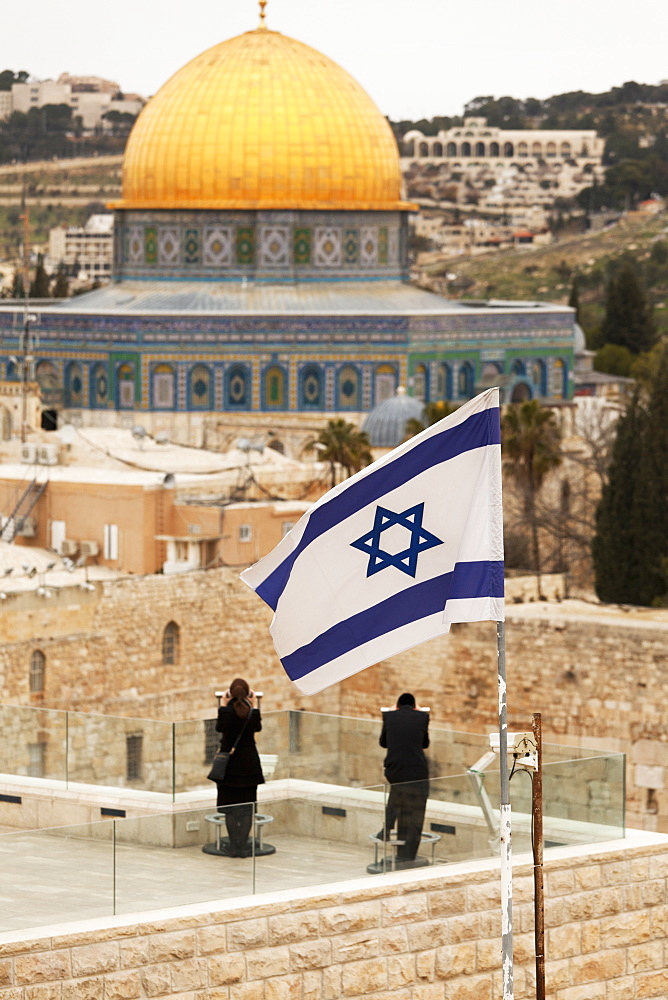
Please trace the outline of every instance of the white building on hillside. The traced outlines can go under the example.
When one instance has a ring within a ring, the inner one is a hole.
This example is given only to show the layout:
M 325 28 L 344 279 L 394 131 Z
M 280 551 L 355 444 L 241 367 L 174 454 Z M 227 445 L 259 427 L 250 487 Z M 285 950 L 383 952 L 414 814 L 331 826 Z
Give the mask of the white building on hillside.
M 63 265 L 67 274 L 76 277 L 84 274 L 91 279 L 102 279 L 111 277 L 113 254 L 113 214 L 99 214 L 90 216 L 84 227 L 58 227 L 50 230 L 47 264 L 55 271 Z

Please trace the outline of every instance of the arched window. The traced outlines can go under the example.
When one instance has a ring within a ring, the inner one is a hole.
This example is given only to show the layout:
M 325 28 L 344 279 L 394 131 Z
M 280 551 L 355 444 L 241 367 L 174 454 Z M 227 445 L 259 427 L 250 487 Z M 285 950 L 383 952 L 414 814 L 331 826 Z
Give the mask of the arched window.
M 490 142 L 489 152 L 491 157 L 499 157 L 500 153 L 500 147 L 498 142 Z
M 571 150 L 571 146 L 569 142 L 562 142 L 561 144 L 560 151 L 562 158 L 570 158 L 572 154 Z
M 14 381 L 18 379 L 19 375 L 18 365 L 16 361 L 10 359 L 7 361 L 6 368 L 6 379 L 10 381 Z
M 90 404 L 92 408 L 103 408 L 108 406 L 109 398 L 109 379 L 106 365 L 99 363 L 94 365 L 91 372 L 90 385 Z
M 428 157 L 428 146 L 426 142 L 422 142 L 419 144 L 419 148 L 418 155 L 421 157 Z
M 450 366 L 446 363 L 441 363 L 438 368 L 437 377 L 437 398 L 440 400 L 449 400 L 452 396 L 452 372 Z
M 532 379 L 537 395 L 541 396 L 545 396 L 545 363 L 540 359 L 536 359 L 532 365 Z
M 193 367 L 189 374 L 189 393 L 190 405 L 192 409 L 207 410 L 212 410 L 212 380 L 210 368 L 202 364 L 198 364 Z
M 40 650 L 34 650 L 30 658 L 29 685 L 30 693 L 43 693 L 45 686 L 45 669 L 46 659 L 44 653 Z
M 81 365 L 77 362 L 72 362 L 67 367 L 65 375 L 65 393 L 66 405 L 70 407 L 79 407 L 83 406 L 83 375 Z
M 134 409 L 135 403 L 135 369 L 133 364 L 127 363 L 120 365 L 117 371 L 117 400 L 119 409 Z
M 437 141 L 432 144 L 432 156 L 441 158 L 443 155 L 443 147 L 442 143 Z
M 359 374 L 356 368 L 347 364 L 339 370 L 337 378 L 337 394 L 338 408 L 342 409 L 355 410 L 360 409 L 360 383 Z
M 40 361 L 37 366 L 35 372 L 36 379 L 42 391 L 47 392 L 58 389 L 58 374 L 55 365 L 49 361 Z
M 503 149 L 504 157 L 514 157 L 514 145 L 510 142 L 505 142 Z
M 250 380 L 250 372 L 246 367 L 239 365 L 235 365 L 226 371 L 225 380 L 225 397 L 226 407 L 230 409 L 246 409 L 250 408 L 251 397 Z
M 525 366 L 523 362 L 519 359 L 515 359 L 512 363 L 511 368 L 511 374 L 516 377 L 524 376 L 525 372 Z
M 300 377 L 300 407 L 306 409 L 322 409 L 324 401 L 323 398 L 323 375 L 322 371 L 319 367 L 312 365 L 308 365 L 301 370 Z
M 477 142 L 475 146 L 475 155 L 483 158 L 486 154 L 485 142 Z
M 449 142 L 447 145 L 447 157 L 457 157 L 457 148 L 455 142 Z
M 473 367 L 468 361 L 459 366 L 457 385 L 458 396 L 461 398 L 471 398 L 473 391 Z
M 517 154 L 519 157 L 526 158 L 528 155 L 528 146 L 526 142 L 519 142 L 517 149 Z
M 559 359 L 552 359 L 550 366 L 550 376 L 549 395 L 556 399 L 564 398 L 565 392 L 565 375 L 566 369 L 563 360 Z
M 397 380 L 397 375 L 395 367 L 389 364 L 378 365 L 375 370 L 374 375 L 374 406 L 395 395 Z
M 428 398 L 428 378 L 426 366 L 421 364 L 416 366 L 413 377 L 413 396 L 422 402 L 426 402 Z
M 180 631 L 179 627 L 174 621 L 170 621 L 164 628 L 162 639 L 162 661 L 163 665 L 173 665 L 178 663 L 179 659 L 179 647 Z
M 287 379 L 285 369 L 275 365 L 265 369 L 263 380 L 263 387 L 264 407 L 270 409 L 287 409 L 286 396 L 286 387 Z
M 463 142 L 461 148 L 461 156 L 466 157 L 471 157 L 471 142 Z
M 533 142 L 532 147 L 532 155 L 540 158 L 543 154 L 543 150 L 541 142 Z
M 548 142 L 546 148 L 546 154 L 547 158 L 555 158 L 557 154 L 557 150 L 555 142 Z

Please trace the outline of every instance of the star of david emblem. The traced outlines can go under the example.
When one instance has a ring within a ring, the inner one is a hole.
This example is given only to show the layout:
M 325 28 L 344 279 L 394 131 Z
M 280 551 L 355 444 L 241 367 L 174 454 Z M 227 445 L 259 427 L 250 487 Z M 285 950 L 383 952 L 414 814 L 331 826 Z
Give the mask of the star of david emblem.
M 355 548 L 369 555 L 366 576 L 372 576 L 391 565 L 414 578 L 416 575 L 418 558 L 421 552 L 443 543 L 443 541 L 423 527 L 424 501 L 398 514 L 377 505 L 373 529 L 349 544 Z M 394 553 L 384 550 L 381 546 L 381 536 L 383 532 L 395 526 L 406 529 L 410 537 L 407 546 Z

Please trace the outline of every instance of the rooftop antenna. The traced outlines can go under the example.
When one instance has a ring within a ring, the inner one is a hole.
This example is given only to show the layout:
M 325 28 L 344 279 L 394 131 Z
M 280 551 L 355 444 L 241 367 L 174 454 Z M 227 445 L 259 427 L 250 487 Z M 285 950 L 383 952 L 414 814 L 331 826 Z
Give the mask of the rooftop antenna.
M 266 25 L 265 21 L 266 17 L 265 8 L 267 4 L 268 0 L 259 0 L 260 14 L 260 21 L 259 28 L 265 30 L 266 30 Z

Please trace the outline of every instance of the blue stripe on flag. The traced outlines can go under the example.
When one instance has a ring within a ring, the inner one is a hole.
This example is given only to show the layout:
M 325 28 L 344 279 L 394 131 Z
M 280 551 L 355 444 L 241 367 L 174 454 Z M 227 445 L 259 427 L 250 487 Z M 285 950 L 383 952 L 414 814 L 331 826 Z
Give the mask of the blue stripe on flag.
M 386 465 L 364 477 L 312 512 L 303 535 L 295 549 L 256 589 L 256 593 L 274 610 L 289 578 L 294 563 L 303 550 L 316 538 L 348 517 L 429 469 L 469 451 L 489 445 L 500 444 L 500 420 L 498 407 L 491 407 L 470 417 L 461 424 L 428 438 Z
M 290 679 L 296 680 L 362 644 L 410 623 L 444 610 L 448 600 L 488 597 L 504 598 L 504 561 L 480 561 L 457 564 L 452 572 L 435 577 L 400 592 L 370 608 L 358 613 L 326 630 L 309 643 L 280 659 Z

